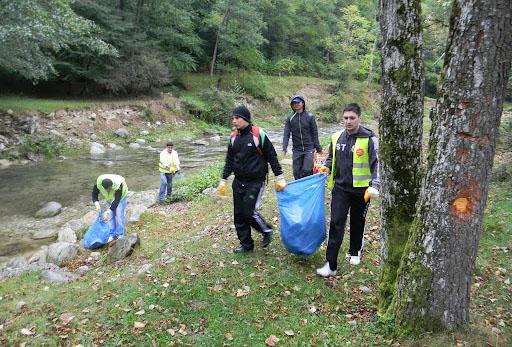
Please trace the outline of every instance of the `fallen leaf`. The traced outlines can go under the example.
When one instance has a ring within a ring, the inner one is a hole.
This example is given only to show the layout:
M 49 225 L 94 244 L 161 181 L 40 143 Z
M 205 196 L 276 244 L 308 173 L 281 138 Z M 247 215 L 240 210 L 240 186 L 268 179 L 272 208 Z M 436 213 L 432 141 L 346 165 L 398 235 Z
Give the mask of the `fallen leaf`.
M 167 329 L 167 332 L 172 336 L 176 335 L 175 334 L 175 330 L 173 329 Z
M 314 314 L 315 313 L 317 312 L 317 307 L 313 305 L 309 308 L 310 313 Z
M 231 333 L 228 332 L 224 334 L 224 336 L 227 340 L 232 341 L 233 339 L 233 337 Z
M 59 318 L 62 320 L 65 325 L 69 324 L 69 323 L 75 316 L 70 313 L 62 313 Z
M 134 328 L 139 329 L 140 329 L 144 328 L 146 324 L 142 322 L 134 322 Z
M 22 330 L 20 331 L 22 335 L 29 336 L 33 335 L 34 333 L 30 330 L 26 328 L 22 328 L 24 329 L 20 329 Z
M 169 287 L 169 283 L 164 283 L 162 286 L 165 288 Z
M 232 261 L 231 265 L 232 264 L 233 265 L 238 265 L 239 264 L 236 260 Z
M 180 328 L 178 332 L 183 335 L 184 335 L 184 336 L 188 334 L 186 325 L 182 324 L 180 324 Z
M 141 310 L 135 313 L 135 314 L 140 316 L 145 314 L 145 310 Z
M 265 341 L 266 345 L 271 346 L 275 346 L 276 344 L 279 340 L 280 339 L 275 336 L 276 335 L 272 335 L 268 337 Z
M 283 332 L 288 336 L 294 336 L 294 332 L 292 330 L 288 330 Z

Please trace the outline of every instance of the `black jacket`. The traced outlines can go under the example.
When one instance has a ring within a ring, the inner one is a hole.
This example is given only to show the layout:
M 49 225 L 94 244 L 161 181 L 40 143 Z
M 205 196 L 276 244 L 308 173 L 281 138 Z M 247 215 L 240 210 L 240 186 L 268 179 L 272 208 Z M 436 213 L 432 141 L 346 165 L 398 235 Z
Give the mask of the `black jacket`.
M 263 146 L 259 145 L 262 151 L 262 155 L 258 153 L 253 139 L 252 130 L 252 125 L 248 125 L 245 129 L 241 130 L 233 141 L 229 141 L 222 178 L 226 180 L 233 171 L 236 178 L 244 182 L 259 182 L 264 181 L 268 172 L 268 164 L 269 162 L 275 176 L 282 175 L 282 170 L 278 161 L 276 152 L 272 143 L 266 135 L 263 142 Z
M 287 116 L 284 126 L 283 143 L 283 151 L 287 151 L 290 134 L 292 135 L 293 151 L 312 151 L 316 148 L 317 152 L 321 152 L 322 148 L 319 142 L 317 125 L 314 117 L 309 111 L 304 111 L 301 113 L 292 113 Z
M 360 125 L 357 134 L 351 135 L 345 130 L 341 133 L 334 152 L 331 143 L 329 147 L 329 154 L 324 165 L 328 167 L 332 170 L 332 161 L 333 155 L 336 155 L 336 170 L 334 178 L 335 184 L 347 188 L 353 188 L 353 177 L 352 173 L 353 163 L 353 149 L 357 138 L 369 137 L 370 139 L 368 146 L 369 156 L 369 160 L 371 175 L 371 186 L 377 189 L 379 188 L 380 182 L 378 162 L 378 143 L 377 139 L 372 131 Z

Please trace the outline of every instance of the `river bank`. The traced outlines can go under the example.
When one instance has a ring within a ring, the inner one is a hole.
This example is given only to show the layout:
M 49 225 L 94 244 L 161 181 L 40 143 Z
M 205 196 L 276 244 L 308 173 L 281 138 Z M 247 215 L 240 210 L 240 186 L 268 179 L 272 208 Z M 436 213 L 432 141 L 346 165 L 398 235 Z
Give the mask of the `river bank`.
M 79 275 L 68 284 L 47 283 L 41 276 L 43 272 L 37 271 L 3 281 L 0 290 L 0 342 L 9 345 L 24 343 L 38 345 L 141 345 L 240 345 L 247 344 L 262 345 L 274 335 L 280 345 L 317 345 L 325 343 L 335 345 L 409 346 L 418 345 L 438 346 L 455 345 L 507 345 L 511 337 L 512 316 L 506 308 L 511 298 L 510 275 L 512 268 L 506 257 L 509 251 L 511 193 L 501 194 L 502 185 L 493 185 L 489 201 L 489 210 L 476 267 L 476 276 L 472 287 L 471 322 L 468 329 L 442 335 L 430 334 L 416 338 L 397 338 L 389 335 L 389 325 L 380 323 L 376 313 L 376 300 L 380 259 L 378 204 L 373 205 L 369 212 L 364 258 L 359 268 L 341 261 L 338 276 L 325 280 L 315 276 L 314 269 L 324 263 L 325 246 L 310 257 L 298 257 L 286 252 L 277 235 L 269 248 L 264 250 L 259 247 L 260 235 L 255 235 L 257 246 L 253 254 L 236 255 L 231 252 L 238 242 L 232 223 L 232 205 L 230 188 L 226 199 L 208 196 L 185 203 L 151 207 L 141 217 L 141 221 L 128 225 L 128 233 L 138 233 L 141 243 L 130 257 L 113 264 L 106 263 L 108 249 L 93 254 L 88 251 L 80 255 L 67 269 Z M 265 192 L 261 214 L 279 230 L 279 216 L 275 194 L 271 186 Z M 85 264 L 88 268 L 83 273 L 77 270 Z M 345 242 L 341 255 L 348 247 Z

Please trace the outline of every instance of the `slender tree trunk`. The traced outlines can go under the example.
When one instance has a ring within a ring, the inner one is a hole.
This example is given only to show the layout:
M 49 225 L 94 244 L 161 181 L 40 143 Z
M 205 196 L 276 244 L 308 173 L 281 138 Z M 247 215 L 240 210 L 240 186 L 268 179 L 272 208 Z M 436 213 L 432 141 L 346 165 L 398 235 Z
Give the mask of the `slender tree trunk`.
M 373 70 L 374 62 L 373 55 L 375 54 L 377 47 L 377 39 L 376 37 L 373 43 L 370 52 L 370 58 L 371 56 L 370 65 L 368 70 L 367 85 L 368 85 L 371 83 L 373 74 Z
M 124 21 L 126 20 L 125 7 L 125 0 L 119 0 L 119 9 L 121 14 L 121 18 L 123 22 Z
M 221 32 L 224 27 L 225 26 L 229 16 L 229 13 L 231 5 L 231 1 L 228 1 L 226 5 L 226 9 L 221 23 L 219 27 L 218 28 L 216 35 L 216 39 L 212 56 L 212 59 L 210 65 L 210 76 L 213 76 L 215 64 L 216 62 L 217 52 L 221 34 Z
M 379 151 L 381 167 L 381 216 L 382 258 L 383 264 L 379 292 L 379 313 L 384 314 L 391 303 L 402 252 L 407 241 L 410 227 L 416 212 L 415 205 L 418 198 L 420 186 L 422 125 L 423 111 L 423 67 L 421 50 L 422 44 L 420 21 L 420 0 L 381 0 L 381 13 L 380 22 L 383 39 L 382 48 L 382 100 L 379 121 Z
M 142 12 L 144 5 L 144 0 L 137 0 L 136 12 L 135 21 L 135 25 L 138 26 L 139 24 L 142 13 Z
M 417 218 L 414 223 L 400 268 L 394 303 L 394 317 L 397 324 L 420 331 L 428 330 L 452 329 L 469 322 L 470 285 L 482 229 L 482 218 L 487 199 L 489 180 L 495 149 L 497 134 L 512 56 L 512 0 L 455 0 L 453 5 L 442 87 L 434 110 L 427 170 L 420 195 Z

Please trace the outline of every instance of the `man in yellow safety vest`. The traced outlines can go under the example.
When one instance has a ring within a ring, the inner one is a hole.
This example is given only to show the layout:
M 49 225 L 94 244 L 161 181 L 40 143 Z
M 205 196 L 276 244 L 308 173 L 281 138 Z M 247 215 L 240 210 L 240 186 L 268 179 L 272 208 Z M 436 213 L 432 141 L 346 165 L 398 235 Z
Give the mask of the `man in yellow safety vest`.
M 128 202 L 128 187 L 123 176 L 112 174 L 103 174 L 98 177 L 93 187 L 92 194 L 92 200 L 98 212 L 100 211 L 99 194 L 106 200 L 107 209 L 103 212 L 102 217 L 103 221 L 109 223 L 110 231 L 110 236 L 108 242 L 124 236 L 126 217 L 126 209 Z
M 378 158 L 378 143 L 374 133 L 361 125 L 361 110 L 358 104 L 352 103 L 345 106 L 343 113 L 343 122 L 346 130 L 332 134 L 328 157 L 325 163 L 318 171 L 329 174 L 328 185 L 332 190 L 331 211 L 331 217 L 326 255 L 326 264 L 317 270 L 317 274 L 324 277 L 335 275 L 338 266 L 337 259 L 342 242 L 347 216 L 350 210 L 350 246 L 348 256 L 351 265 L 359 265 L 363 244 L 366 214 L 369 206 L 369 198 L 378 196 L 379 181 Z
M 159 169 L 161 179 L 161 183 L 158 197 L 159 203 L 163 203 L 165 197 L 169 203 L 171 199 L 172 189 L 172 181 L 174 174 L 180 170 L 180 163 L 179 159 L 178 154 L 173 148 L 173 142 L 168 141 L 165 149 L 160 152 Z

